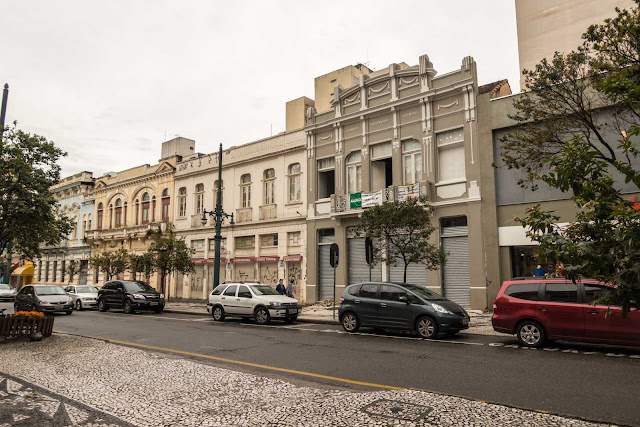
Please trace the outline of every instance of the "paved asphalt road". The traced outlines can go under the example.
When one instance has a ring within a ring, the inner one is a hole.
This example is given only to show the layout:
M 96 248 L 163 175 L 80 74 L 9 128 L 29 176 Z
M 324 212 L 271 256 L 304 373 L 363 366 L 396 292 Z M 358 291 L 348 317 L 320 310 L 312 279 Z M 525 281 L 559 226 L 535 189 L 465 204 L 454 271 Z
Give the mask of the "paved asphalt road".
M 275 322 L 270 326 L 259 326 L 252 323 L 230 320 L 220 324 L 207 317 L 167 313 L 126 315 L 120 311 L 99 312 L 83 311 L 68 315 L 56 315 L 54 331 L 114 340 L 275 367 L 376 384 L 413 388 L 579 417 L 630 425 L 640 425 L 640 410 L 638 406 L 637 385 L 640 378 L 640 350 L 561 343 L 548 350 L 532 350 L 520 348 L 514 338 L 465 334 L 455 338 L 432 341 L 422 340 L 406 334 L 392 334 L 376 335 L 369 331 L 354 335 L 344 333 L 339 326 L 297 323 L 293 325 Z M 212 363 L 234 369 L 249 370 L 262 374 L 287 378 L 294 381 L 344 387 L 371 389 L 364 386 L 218 361 Z

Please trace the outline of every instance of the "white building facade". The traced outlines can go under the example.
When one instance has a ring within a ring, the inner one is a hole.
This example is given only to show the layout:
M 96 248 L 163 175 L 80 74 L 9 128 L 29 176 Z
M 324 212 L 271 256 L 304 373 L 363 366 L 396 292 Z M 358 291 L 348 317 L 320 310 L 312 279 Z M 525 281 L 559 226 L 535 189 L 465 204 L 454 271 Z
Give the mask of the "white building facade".
M 234 213 L 235 225 L 231 225 L 228 219 L 223 223 L 220 281 L 258 281 L 275 287 L 281 278 L 286 284 L 290 279 L 294 279 L 293 294 L 299 301 L 305 302 L 306 268 L 305 250 L 306 232 L 306 140 L 303 132 L 299 130 L 279 134 L 275 136 L 224 150 L 222 174 L 222 209 L 229 214 Z M 205 299 L 213 287 L 215 237 L 215 219 L 207 214 L 206 224 L 202 223 L 203 210 L 210 211 L 215 208 L 218 179 L 218 151 L 207 155 L 197 154 L 178 163 L 175 178 L 174 230 L 194 249 L 193 260 L 196 265 L 196 273 L 187 275 L 173 274 L 168 296 L 181 299 Z

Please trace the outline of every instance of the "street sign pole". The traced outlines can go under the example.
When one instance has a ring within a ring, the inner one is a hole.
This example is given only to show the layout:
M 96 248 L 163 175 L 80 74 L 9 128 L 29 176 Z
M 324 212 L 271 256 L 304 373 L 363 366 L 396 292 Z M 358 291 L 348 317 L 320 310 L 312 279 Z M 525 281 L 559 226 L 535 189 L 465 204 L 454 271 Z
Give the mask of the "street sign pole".
M 339 248 L 337 244 L 333 243 L 330 247 L 330 264 L 333 269 L 333 318 L 335 321 L 335 311 L 336 305 L 335 307 L 336 297 L 336 269 L 339 263 Z
M 2 103 L 0 109 L 0 140 L 1 142 L 4 130 L 5 123 L 7 102 L 8 100 L 9 85 L 5 82 L 2 99 Z M 6 268 L 4 276 L 3 283 L 9 284 L 10 280 L 11 271 L 12 251 L 11 242 L 8 242 L 6 250 L 7 251 Z
M 365 253 L 366 261 L 369 267 L 369 280 L 371 283 L 372 279 L 372 270 L 373 250 L 372 241 L 370 237 L 366 237 L 365 240 Z

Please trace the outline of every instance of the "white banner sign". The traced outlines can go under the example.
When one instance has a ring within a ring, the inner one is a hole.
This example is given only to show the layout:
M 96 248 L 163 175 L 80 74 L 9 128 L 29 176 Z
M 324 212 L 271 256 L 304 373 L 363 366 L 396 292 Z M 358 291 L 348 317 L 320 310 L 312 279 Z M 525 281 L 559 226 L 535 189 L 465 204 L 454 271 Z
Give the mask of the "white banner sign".
M 372 193 L 362 193 L 362 207 L 369 207 L 374 206 L 381 205 L 383 200 L 382 191 L 381 189 L 380 191 Z
M 397 187 L 397 200 L 401 202 L 406 201 L 411 198 L 418 198 L 420 194 L 420 187 L 419 183 L 410 185 L 402 186 Z

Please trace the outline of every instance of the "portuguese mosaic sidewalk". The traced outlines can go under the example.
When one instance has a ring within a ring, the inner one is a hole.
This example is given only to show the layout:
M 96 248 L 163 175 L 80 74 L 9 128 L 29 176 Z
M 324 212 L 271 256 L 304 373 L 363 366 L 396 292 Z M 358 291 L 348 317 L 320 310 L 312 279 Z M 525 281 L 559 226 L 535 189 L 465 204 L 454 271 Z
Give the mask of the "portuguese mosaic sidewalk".
M 282 380 L 220 368 L 188 360 L 121 346 L 98 340 L 55 334 L 49 339 L 36 343 L 22 341 L 0 344 L 2 363 L 0 370 L 0 426 L 92 426 L 96 425 L 135 426 L 409 426 L 486 426 L 507 425 L 530 426 L 594 426 L 598 424 L 546 414 L 414 390 L 389 390 L 368 392 L 299 386 Z

